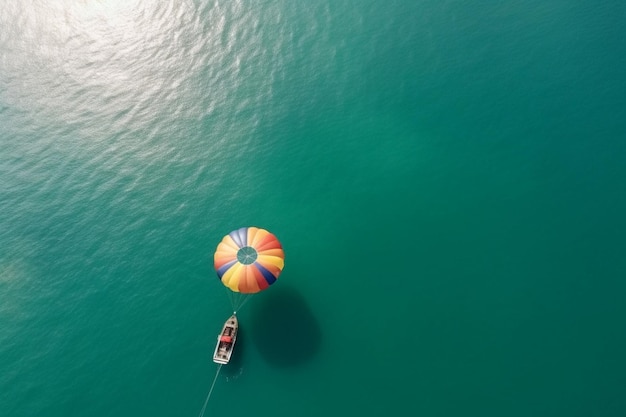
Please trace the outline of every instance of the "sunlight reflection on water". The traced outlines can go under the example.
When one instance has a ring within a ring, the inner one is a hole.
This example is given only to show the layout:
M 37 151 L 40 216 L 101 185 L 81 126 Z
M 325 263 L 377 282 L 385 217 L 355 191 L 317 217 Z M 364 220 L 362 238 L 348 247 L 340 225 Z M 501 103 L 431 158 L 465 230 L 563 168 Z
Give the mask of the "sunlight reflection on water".
M 0 67 L 6 76 L 0 91 L 3 99 L 15 109 L 24 111 L 24 125 L 54 127 L 93 141 L 99 138 L 108 138 L 115 132 L 123 136 L 141 129 L 148 129 L 142 136 L 149 137 L 171 128 L 172 116 L 181 121 L 200 118 L 224 104 L 227 96 L 225 89 L 237 87 L 233 72 L 223 70 L 229 67 L 227 61 L 230 48 L 228 37 L 223 37 L 225 14 L 234 12 L 212 4 L 203 9 L 184 4 L 174 7 L 171 2 L 156 9 L 150 2 L 111 0 L 101 1 L 43 3 L 34 1 L 7 9 L 0 19 L 0 23 L 5 29 L 0 44 L 5 51 Z M 197 81 L 207 66 L 218 68 L 211 80 L 211 88 L 202 92 L 197 87 Z M 74 124 L 83 126 L 77 133 Z M 170 120 L 169 124 L 159 123 L 159 120 Z

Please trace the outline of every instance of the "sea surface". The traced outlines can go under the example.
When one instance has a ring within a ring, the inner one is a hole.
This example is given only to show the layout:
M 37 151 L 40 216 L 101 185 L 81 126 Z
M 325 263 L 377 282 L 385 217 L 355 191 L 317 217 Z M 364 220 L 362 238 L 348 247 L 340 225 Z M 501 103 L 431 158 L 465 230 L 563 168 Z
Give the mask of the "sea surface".
M 622 417 L 626 415 L 626 22 L 626 4 L 623 0 L 383 1 L 303 1 L 1 0 L 0 5 L 0 415 L 8 417 L 198 416 L 213 381 L 205 416 L 253 416 Z M 218 331 L 232 311 L 228 291 L 216 277 L 212 255 L 222 236 L 242 226 L 264 227 L 280 238 L 286 254 L 284 273 L 272 287 L 250 298 L 238 314 L 242 328 L 231 363 L 219 370 L 211 359 Z

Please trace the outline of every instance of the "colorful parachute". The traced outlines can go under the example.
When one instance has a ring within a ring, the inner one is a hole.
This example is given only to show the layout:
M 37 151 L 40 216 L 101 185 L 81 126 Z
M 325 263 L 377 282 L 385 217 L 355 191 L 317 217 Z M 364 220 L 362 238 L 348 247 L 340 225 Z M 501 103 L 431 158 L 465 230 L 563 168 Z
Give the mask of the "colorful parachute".
M 224 237 L 217 247 L 214 257 L 214 264 L 218 277 L 223 284 L 235 292 L 246 293 L 254 293 L 264 290 L 276 281 L 284 266 L 284 254 L 281 244 L 275 236 L 266 230 L 255 227 L 245 227 L 233 231 Z

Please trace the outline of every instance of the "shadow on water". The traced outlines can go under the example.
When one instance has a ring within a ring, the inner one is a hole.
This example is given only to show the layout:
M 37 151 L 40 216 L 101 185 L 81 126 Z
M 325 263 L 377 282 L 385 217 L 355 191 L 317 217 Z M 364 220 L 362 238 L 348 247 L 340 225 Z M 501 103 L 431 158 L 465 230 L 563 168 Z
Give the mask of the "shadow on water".
M 321 331 L 319 325 L 309 309 L 304 297 L 294 289 L 286 287 L 274 288 L 254 306 L 252 324 L 249 329 L 252 342 L 257 346 L 262 356 L 272 365 L 278 367 L 293 367 L 305 362 L 315 354 L 319 348 L 321 340 Z

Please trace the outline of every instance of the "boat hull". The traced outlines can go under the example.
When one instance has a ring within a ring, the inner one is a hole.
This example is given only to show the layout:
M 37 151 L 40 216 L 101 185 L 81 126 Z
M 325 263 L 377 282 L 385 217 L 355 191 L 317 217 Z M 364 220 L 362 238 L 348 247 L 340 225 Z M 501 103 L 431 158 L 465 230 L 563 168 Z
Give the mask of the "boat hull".
M 231 358 L 237 336 L 238 328 L 238 321 L 236 315 L 233 315 L 226 320 L 220 333 L 217 337 L 217 341 L 213 357 L 213 362 L 220 364 L 228 364 Z

